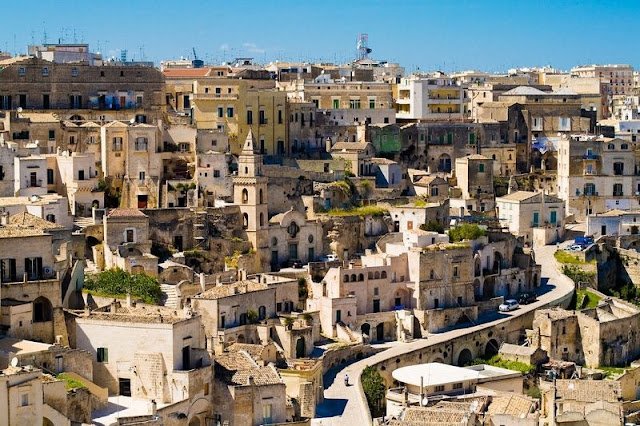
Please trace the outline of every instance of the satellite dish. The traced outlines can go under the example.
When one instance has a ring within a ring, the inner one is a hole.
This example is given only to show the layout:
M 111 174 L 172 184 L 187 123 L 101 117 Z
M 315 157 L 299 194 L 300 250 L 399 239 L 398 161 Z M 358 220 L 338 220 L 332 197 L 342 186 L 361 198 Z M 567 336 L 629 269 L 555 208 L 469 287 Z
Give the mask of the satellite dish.
M 22 107 L 18 107 L 16 111 L 18 112 L 16 113 L 20 113 L 24 110 L 23 109 Z
M 10 365 L 13 367 L 17 367 L 19 363 L 19 361 L 17 357 L 13 357 L 11 360 Z
M 421 402 L 421 405 L 424 407 L 426 407 L 428 403 L 428 398 L 426 397 L 424 397 Z

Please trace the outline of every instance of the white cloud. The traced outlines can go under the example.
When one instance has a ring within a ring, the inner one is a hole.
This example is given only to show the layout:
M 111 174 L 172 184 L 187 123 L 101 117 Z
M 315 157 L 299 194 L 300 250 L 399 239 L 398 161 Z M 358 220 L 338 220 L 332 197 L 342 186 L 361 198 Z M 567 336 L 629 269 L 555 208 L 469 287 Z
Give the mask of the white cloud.
M 255 43 L 251 43 L 245 42 L 244 44 L 243 42 L 243 47 L 250 53 L 256 53 L 260 54 L 265 53 L 265 49 L 257 46 Z

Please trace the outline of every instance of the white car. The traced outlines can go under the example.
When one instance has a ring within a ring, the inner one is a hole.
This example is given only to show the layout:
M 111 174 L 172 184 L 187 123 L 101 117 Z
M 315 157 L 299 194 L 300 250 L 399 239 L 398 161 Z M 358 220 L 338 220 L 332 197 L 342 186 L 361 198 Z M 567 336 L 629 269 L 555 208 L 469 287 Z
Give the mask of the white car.
M 328 262 L 338 261 L 339 259 L 337 254 L 329 254 L 323 258 L 322 259 L 323 261 Z
M 513 299 L 510 299 L 505 301 L 500 305 L 499 306 L 499 311 L 502 312 L 507 312 L 515 310 L 519 308 L 519 305 L 517 301 Z

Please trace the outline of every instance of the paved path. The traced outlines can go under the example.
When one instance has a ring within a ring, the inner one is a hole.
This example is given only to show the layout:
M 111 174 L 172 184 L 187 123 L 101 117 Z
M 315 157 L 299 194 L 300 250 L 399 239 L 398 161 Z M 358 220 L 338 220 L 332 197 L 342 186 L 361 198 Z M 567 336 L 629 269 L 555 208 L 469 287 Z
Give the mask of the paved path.
M 474 331 L 483 329 L 511 319 L 549 303 L 561 299 L 574 289 L 574 284 L 569 278 L 559 273 L 553 254 L 557 246 L 546 246 L 535 249 L 536 262 L 542 265 L 542 283 L 537 301 L 512 312 L 505 319 L 504 315 L 492 314 L 479 318 L 479 324 L 464 328 L 431 335 L 426 339 L 420 339 L 407 343 L 394 342 L 390 344 L 386 344 L 389 348 L 372 356 L 350 364 L 337 366 L 327 372 L 324 377 L 324 402 L 317 407 L 316 416 L 312 421 L 313 426 L 336 426 L 340 425 L 355 426 L 370 424 L 369 412 L 360 387 L 359 378 L 362 371 L 365 367 L 414 350 L 420 349 L 452 339 Z M 346 373 L 350 378 L 351 386 L 346 387 L 343 380 Z

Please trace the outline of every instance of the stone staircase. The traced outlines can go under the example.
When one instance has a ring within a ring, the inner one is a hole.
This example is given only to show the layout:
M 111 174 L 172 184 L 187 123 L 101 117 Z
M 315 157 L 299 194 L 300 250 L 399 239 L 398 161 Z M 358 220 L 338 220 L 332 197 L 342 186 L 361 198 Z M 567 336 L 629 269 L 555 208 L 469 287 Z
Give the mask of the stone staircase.
M 85 265 L 84 270 L 85 276 L 88 275 L 96 274 L 100 272 L 97 266 L 92 260 L 88 259 L 85 260 Z
M 160 303 L 164 306 L 174 308 L 178 308 L 179 299 L 175 285 L 167 284 L 160 284 L 162 294 Z
M 348 341 L 350 343 L 355 343 L 363 340 L 361 336 L 356 336 L 356 332 L 350 329 L 348 326 L 341 322 L 336 323 L 336 327 L 337 337 L 340 339 Z
M 74 225 L 79 228 L 82 229 L 95 224 L 95 223 L 92 217 L 79 217 L 74 219 Z

